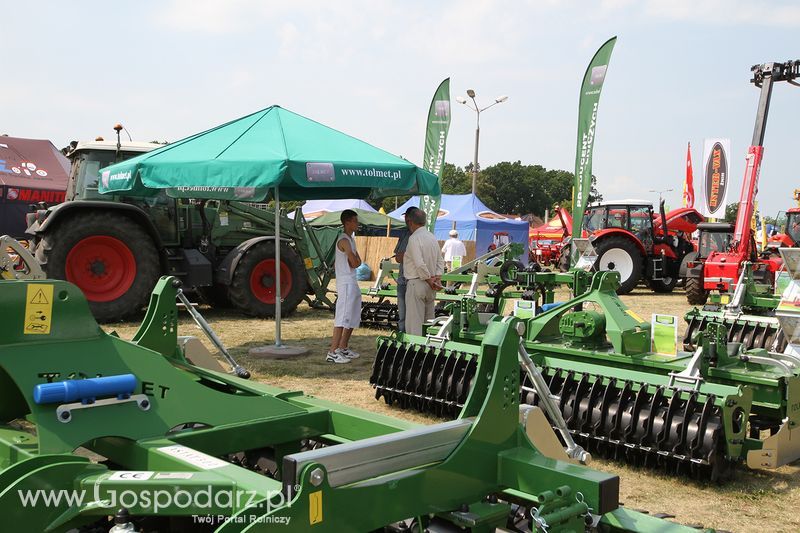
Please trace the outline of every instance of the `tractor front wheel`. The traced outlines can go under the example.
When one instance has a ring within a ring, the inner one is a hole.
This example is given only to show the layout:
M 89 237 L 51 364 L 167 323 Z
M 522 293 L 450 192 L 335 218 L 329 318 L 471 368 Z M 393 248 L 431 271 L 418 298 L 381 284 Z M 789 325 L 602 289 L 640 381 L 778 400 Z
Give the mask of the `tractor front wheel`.
M 234 306 L 249 315 L 261 317 L 274 317 L 276 300 L 278 293 L 275 282 L 276 272 L 275 247 L 273 241 L 265 241 L 256 244 L 247 250 L 236 266 L 228 292 L 228 298 Z M 296 252 L 287 243 L 281 243 L 280 297 L 282 297 L 281 316 L 286 316 L 293 312 L 302 300 L 306 292 L 307 277 L 303 262 Z
M 703 283 L 701 277 L 688 277 L 685 283 L 685 287 L 688 303 L 692 305 L 703 305 L 707 302 L 709 294 L 703 287 Z
M 598 258 L 594 268 L 598 271 L 617 271 L 620 275 L 620 286 L 617 290 L 617 294 L 627 294 L 635 288 L 641 276 L 643 259 L 641 253 L 634 243 L 624 237 L 616 236 L 610 236 L 594 243 Z

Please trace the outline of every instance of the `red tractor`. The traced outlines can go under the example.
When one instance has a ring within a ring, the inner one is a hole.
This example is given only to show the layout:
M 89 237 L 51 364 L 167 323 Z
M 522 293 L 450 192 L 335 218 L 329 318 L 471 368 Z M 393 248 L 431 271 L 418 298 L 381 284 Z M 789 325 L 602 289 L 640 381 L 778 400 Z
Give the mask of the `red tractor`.
M 794 194 L 794 199 L 798 202 L 798 207 L 790 208 L 786 213 L 786 224 L 783 233 L 779 233 L 771 236 L 768 243 L 768 248 L 773 249 L 783 247 L 796 247 L 800 241 L 800 189 L 795 189 Z
M 644 201 L 625 200 L 593 203 L 588 207 L 583 220 L 583 232 L 591 241 L 598 257 L 595 269 L 603 271 L 613 270 L 620 273 L 621 283 L 617 294 L 628 294 L 642 279 L 646 280 L 651 289 L 657 292 L 671 292 L 678 281 L 680 268 L 685 256 L 695 250 L 689 236 L 705 218 L 694 208 L 680 208 L 665 214 L 662 200 L 659 218 L 654 215 L 652 203 Z
M 768 63 L 752 66 L 753 77 L 750 81 L 760 88 L 760 95 L 752 142 L 748 150 L 737 217 L 730 242 L 725 249 L 711 252 L 702 263 L 702 269 L 695 268 L 690 270 L 692 276 L 699 276 L 699 280 L 691 282 L 703 287 L 704 291 L 730 292 L 739 279 L 743 262 L 751 262 L 764 283 L 774 283 L 774 275 L 782 266 L 781 259 L 773 254 L 768 257 L 758 257 L 751 225 L 761 163 L 764 149 L 763 144 L 773 84 L 778 81 L 786 81 L 791 84 L 797 85 L 796 79 L 800 77 L 800 60 L 782 63 Z M 787 233 L 791 231 L 791 223 L 787 223 Z

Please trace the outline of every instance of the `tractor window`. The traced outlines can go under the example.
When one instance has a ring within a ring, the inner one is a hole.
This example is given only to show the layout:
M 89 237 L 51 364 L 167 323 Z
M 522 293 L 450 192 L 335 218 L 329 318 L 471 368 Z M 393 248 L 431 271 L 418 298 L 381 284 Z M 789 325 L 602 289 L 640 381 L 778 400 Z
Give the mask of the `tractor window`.
M 648 206 L 630 206 L 630 231 L 635 234 L 640 236 L 652 230 L 652 223 L 651 212 Z
M 714 232 L 702 231 L 700 235 L 698 250 L 698 256 L 705 258 L 709 256 L 713 252 L 725 252 L 729 247 L 730 242 L 732 238 L 732 234 L 727 232 Z
M 612 228 L 628 229 L 628 212 L 627 207 L 621 206 L 619 207 L 609 207 L 607 227 Z
M 794 243 L 800 242 L 800 213 L 789 213 L 787 216 L 786 232 L 791 238 Z
M 583 225 L 585 230 L 590 234 L 605 228 L 605 215 L 606 211 L 605 207 L 596 207 L 588 210 L 584 219 Z

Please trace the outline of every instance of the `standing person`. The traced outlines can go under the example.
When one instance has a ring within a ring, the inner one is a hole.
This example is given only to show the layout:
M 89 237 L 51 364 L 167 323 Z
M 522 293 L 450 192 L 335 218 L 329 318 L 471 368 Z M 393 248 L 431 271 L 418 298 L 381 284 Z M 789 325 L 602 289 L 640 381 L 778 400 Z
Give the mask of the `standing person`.
M 404 214 L 404 220 L 406 225 L 406 229 L 399 239 L 394 251 L 395 260 L 400 264 L 397 282 L 398 322 L 398 332 L 405 332 L 405 321 L 406 311 L 405 300 L 407 288 L 407 280 L 404 275 L 404 270 L 403 263 L 405 252 L 407 248 L 408 240 L 410 236 L 408 214 L 417 208 L 409 207 Z
M 459 239 L 457 230 L 453 229 L 449 233 L 450 238 L 446 241 L 442 247 L 442 253 L 444 256 L 444 261 L 448 272 L 452 270 L 453 257 L 459 257 L 463 260 L 466 255 L 466 248 L 464 243 Z
M 406 316 L 405 325 L 408 334 L 423 335 L 423 323 L 434 318 L 435 295 L 437 290 L 442 288 L 441 279 L 444 269 L 444 263 L 436 237 L 425 228 L 426 222 L 426 215 L 421 209 L 416 208 L 407 215 L 409 229 L 411 233 L 403 260 L 404 273 L 407 280 L 406 303 Z
M 333 335 L 329 351 L 326 356 L 326 361 L 339 364 L 348 363 L 360 355 L 349 348 L 349 341 L 354 329 L 360 325 L 361 307 L 361 293 L 357 281 L 355 269 L 361 265 L 361 259 L 357 251 L 353 235 L 358 227 L 358 218 L 357 213 L 351 210 L 344 210 L 340 217 L 343 227 L 343 232 L 337 239 L 335 250 L 335 270 L 337 294 Z

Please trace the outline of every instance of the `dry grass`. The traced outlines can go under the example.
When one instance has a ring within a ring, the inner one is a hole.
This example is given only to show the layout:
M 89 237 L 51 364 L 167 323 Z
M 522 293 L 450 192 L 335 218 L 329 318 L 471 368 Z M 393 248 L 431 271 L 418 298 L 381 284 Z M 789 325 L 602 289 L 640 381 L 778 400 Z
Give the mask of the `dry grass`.
M 254 359 L 247 355 L 249 348 L 272 343 L 274 339 L 274 321 L 243 318 L 235 313 L 208 309 L 201 310 L 234 356 L 253 373 L 255 379 L 288 389 L 299 390 L 318 397 L 380 413 L 424 423 L 436 422 L 434 418 L 387 408 L 382 401 L 376 401 L 368 380 L 375 351 L 375 338 L 381 332 L 361 329 L 355 332 L 350 346 L 363 355 L 348 366 L 324 363 L 324 355 L 330 342 L 332 315 L 326 311 L 314 310 L 302 305 L 294 315 L 283 322 L 282 337 L 287 343 L 301 345 L 311 349 L 308 355 L 284 361 Z M 693 523 L 729 531 L 800 531 L 800 517 L 791 510 L 800 508 L 800 467 L 793 464 L 768 473 L 738 468 L 732 480 L 723 485 L 699 483 L 664 475 L 655 471 L 630 468 L 620 463 L 598 459 L 591 464 L 596 469 L 619 474 L 621 478 L 621 499 L 628 508 L 675 514 L 680 523 Z M 683 292 L 679 290 L 672 294 L 657 295 L 642 288 L 622 298 L 626 304 L 645 319 L 655 312 L 683 315 L 689 308 Z M 185 313 L 181 320 L 181 334 L 203 336 Z M 139 324 L 126 323 L 113 326 L 124 339 L 132 336 Z

